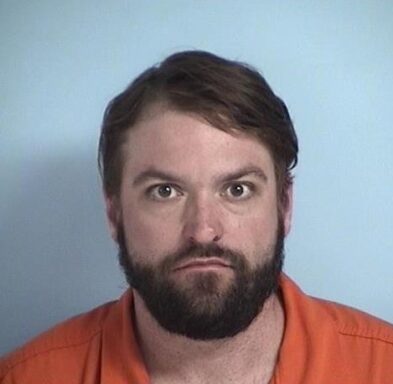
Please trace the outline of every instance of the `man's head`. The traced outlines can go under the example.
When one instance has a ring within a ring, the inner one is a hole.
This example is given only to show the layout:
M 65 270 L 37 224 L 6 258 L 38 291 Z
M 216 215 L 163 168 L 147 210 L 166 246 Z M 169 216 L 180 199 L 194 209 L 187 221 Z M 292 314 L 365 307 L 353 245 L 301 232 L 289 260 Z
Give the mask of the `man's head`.
M 107 201 L 107 210 L 113 236 L 119 245 L 120 260 L 130 284 L 142 298 L 150 312 L 165 329 L 198 339 L 207 339 L 231 336 L 246 328 L 259 312 L 265 301 L 276 289 L 283 258 L 283 239 L 290 226 L 292 177 L 290 172 L 297 160 L 297 139 L 285 105 L 272 91 L 263 78 L 250 67 L 202 52 L 183 52 L 171 56 L 160 65 L 144 72 L 121 94 L 110 103 L 105 114 L 100 143 L 100 164 Z
M 297 138 L 287 109 L 283 101 L 277 97 L 263 77 L 254 69 L 248 65 L 234 61 L 227 60 L 207 52 L 197 51 L 186 51 L 171 55 L 159 65 L 151 67 L 135 79 L 123 92 L 113 99 L 106 109 L 99 144 L 99 165 L 106 195 L 111 196 L 118 195 L 120 188 L 124 153 L 122 147 L 128 133 L 152 106 L 158 103 L 177 111 L 195 114 L 219 129 L 229 132 L 235 130 L 254 136 L 267 147 L 273 157 L 277 181 L 280 207 L 286 204 L 286 191 L 292 182 L 291 169 L 296 166 L 298 147 Z

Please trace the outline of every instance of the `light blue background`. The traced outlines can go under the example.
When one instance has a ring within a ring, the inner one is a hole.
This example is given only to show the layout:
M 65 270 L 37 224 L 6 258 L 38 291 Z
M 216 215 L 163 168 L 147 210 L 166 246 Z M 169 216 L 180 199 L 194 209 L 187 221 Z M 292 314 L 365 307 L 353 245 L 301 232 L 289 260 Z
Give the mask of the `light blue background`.
M 295 212 L 293 229 L 287 244 L 286 271 L 310 294 L 350 304 L 393 322 L 393 258 L 392 147 L 393 77 L 393 1 L 383 1 L 104 1 L 2 0 L 0 7 L 0 353 L 7 351 L 55 323 L 118 296 L 126 286 L 117 265 L 116 251 L 107 234 L 96 164 L 96 149 L 102 113 L 108 101 L 128 84 L 138 73 L 177 50 L 198 48 L 250 63 L 259 68 L 290 109 L 300 139 L 300 162 L 296 171 Z

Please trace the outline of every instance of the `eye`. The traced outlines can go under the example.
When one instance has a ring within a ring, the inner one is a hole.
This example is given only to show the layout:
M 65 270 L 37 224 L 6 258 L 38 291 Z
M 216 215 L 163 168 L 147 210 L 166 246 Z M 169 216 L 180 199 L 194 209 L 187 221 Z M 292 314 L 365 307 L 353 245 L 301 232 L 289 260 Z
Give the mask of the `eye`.
M 161 185 L 156 185 L 151 187 L 147 190 L 147 194 L 151 199 L 163 201 L 164 200 L 169 200 L 178 197 L 180 194 L 179 190 L 172 185 L 170 184 L 159 184 Z
M 225 188 L 224 193 L 226 197 L 232 200 L 244 200 L 250 197 L 252 193 L 254 190 L 253 186 L 247 183 L 243 183 L 237 182 L 238 183 L 233 183 L 229 185 Z

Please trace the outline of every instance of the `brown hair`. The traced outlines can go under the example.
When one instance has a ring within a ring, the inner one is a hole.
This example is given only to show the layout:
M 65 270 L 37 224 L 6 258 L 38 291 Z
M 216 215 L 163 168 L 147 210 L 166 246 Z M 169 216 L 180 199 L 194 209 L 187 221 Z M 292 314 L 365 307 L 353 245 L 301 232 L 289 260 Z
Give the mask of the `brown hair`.
M 149 68 L 139 76 L 120 94 L 111 101 L 105 111 L 99 144 L 99 167 L 105 192 L 109 196 L 118 194 L 121 182 L 122 162 L 121 146 L 125 142 L 127 133 L 147 109 L 155 103 L 160 102 L 172 109 L 198 115 L 217 128 L 229 132 L 235 130 L 253 135 L 266 145 L 274 160 L 280 208 L 286 207 L 286 192 L 292 181 L 291 171 L 297 163 L 298 144 L 296 134 L 287 109 L 283 101 L 276 96 L 264 78 L 254 69 L 248 65 L 239 62 L 227 60 L 207 52 L 199 51 L 185 51 L 171 55 L 159 65 Z

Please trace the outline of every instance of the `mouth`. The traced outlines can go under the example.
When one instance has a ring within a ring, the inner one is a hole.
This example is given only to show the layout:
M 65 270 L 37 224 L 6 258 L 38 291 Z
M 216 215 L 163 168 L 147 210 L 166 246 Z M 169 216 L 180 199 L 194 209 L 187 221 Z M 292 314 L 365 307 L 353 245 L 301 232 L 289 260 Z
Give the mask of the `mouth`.
M 210 257 L 208 258 L 199 258 L 185 261 L 176 266 L 173 271 L 176 272 L 187 270 L 213 270 L 225 268 L 233 269 L 230 263 L 220 258 L 214 257 Z

